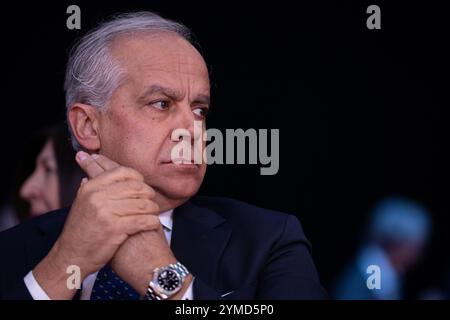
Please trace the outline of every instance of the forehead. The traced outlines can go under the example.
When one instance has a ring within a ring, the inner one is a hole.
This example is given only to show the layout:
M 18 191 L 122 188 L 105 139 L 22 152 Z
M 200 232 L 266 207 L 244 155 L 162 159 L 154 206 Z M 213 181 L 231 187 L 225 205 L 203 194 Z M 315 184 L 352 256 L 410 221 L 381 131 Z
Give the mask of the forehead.
M 53 139 L 50 138 L 45 142 L 44 146 L 39 154 L 37 159 L 40 160 L 54 160 L 53 140 Z
M 188 79 L 202 85 L 209 85 L 208 71 L 205 63 L 199 52 L 187 41 L 174 33 L 166 32 L 150 34 L 139 34 L 122 36 L 115 40 L 111 47 L 112 54 L 126 70 L 129 75 L 134 79 L 143 79 L 154 78 L 172 80 L 179 80 Z

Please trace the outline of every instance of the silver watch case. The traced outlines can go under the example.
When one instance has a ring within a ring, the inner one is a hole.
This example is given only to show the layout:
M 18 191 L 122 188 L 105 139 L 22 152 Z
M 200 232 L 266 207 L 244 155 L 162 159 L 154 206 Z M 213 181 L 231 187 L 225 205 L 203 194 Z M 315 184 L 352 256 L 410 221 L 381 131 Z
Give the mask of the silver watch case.
M 153 277 L 149 284 L 149 286 L 153 289 L 155 293 L 163 299 L 167 299 L 169 298 L 178 292 L 179 292 L 182 287 L 185 280 L 185 277 L 184 277 L 174 268 L 170 266 L 166 266 L 164 267 L 160 267 L 156 268 L 153 272 Z M 160 285 L 158 282 L 158 276 L 167 270 L 169 270 L 175 274 L 179 280 L 178 286 L 173 290 L 166 290 L 162 287 Z

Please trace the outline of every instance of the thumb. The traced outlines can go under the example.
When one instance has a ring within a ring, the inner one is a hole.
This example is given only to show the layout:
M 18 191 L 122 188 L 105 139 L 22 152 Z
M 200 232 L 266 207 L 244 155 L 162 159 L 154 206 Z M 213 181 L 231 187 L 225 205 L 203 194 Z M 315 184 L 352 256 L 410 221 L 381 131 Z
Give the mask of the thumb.
M 89 178 L 94 178 L 105 171 L 92 157 L 92 156 L 87 153 L 83 151 L 79 151 L 76 155 L 76 160 L 80 167 L 86 174 Z

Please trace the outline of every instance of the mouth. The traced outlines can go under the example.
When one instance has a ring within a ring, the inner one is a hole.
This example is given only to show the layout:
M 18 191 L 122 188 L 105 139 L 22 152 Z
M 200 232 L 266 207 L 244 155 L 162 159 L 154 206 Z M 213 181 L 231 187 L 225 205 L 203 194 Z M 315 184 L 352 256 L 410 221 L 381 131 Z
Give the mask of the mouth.
M 200 166 L 200 164 L 195 164 L 193 160 L 189 160 L 181 158 L 179 159 L 175 159 L 167 161 L 163 161 L 162 164 L 171 165 L 181 168 L 199 168 Z

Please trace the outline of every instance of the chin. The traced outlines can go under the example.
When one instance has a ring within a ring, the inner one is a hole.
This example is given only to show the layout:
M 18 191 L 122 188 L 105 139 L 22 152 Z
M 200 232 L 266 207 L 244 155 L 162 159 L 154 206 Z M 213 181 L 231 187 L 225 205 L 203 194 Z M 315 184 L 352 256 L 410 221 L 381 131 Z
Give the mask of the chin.
M 174 200 L 186 200 L 190 198 L 196 194 L 200 187 L 202 179 L 194 179 L 193 177 L 189 179 L 183 178 L 174 180 L 172 179 L 163 185 L 159 187 L 160 191 L 167 197 Z
M 198 191 L 200 186 L 200 184 L 185 185 L 179 184 L 167 190 L 168 195 L 172 198 L 175 199 L 184 199 L 193 197 Z
M 31 209 L 30 214 L 32 217 L 36 217 L 48 212 L 51 211 L 50 209 L 41 207 L 39 208 L 35 208 Z

